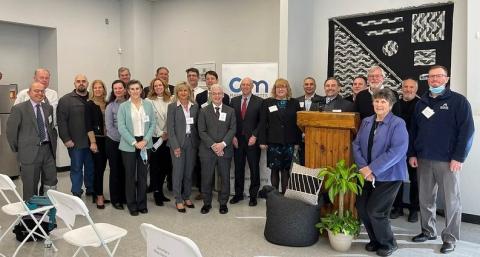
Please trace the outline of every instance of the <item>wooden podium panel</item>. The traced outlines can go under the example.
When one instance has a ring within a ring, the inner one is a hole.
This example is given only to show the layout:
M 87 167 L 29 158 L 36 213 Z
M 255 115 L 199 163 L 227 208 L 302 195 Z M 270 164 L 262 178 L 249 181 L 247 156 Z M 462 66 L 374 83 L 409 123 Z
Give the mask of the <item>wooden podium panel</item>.
M 311 168 L 320 168 L 328 166 L 334 167 L 339 160 L 344 159 L 347 165 L 351 165 L 353 161 L 351 145 L 360 123 L 360 118 L 358 113 L 354 113 L 344 112 L 340 113 L 328 112 L 312 112 L 302 111 L 297 113 L 297 124 L 305 134 L 305 166 Z M 355 196 L 352 194 L 346 194 L 344 203 L 345 208 L 355 213 Z M 337 209 L 338 201 L 335 201 L 335 205 L 333 209 Z M 327 208 L 326 212 L 331 212 L 332 208 Z

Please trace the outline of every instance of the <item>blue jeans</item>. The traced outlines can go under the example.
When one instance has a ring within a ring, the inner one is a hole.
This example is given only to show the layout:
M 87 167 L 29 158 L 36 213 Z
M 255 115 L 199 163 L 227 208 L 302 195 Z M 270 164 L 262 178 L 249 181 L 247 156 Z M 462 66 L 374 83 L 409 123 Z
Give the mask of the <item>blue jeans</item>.
M 80 195 L 83 193 L 82 186 L 83 180 L 86 188 L 86 192 L 92 193 L 94 192 L 93 185 L 93 161 L 90 150 L 89 148 L 75 149 L 77 148 L 69 148 L 68 151 L 71 161 L 70 176 L 72 185 L 71 189 L 71 193 Z

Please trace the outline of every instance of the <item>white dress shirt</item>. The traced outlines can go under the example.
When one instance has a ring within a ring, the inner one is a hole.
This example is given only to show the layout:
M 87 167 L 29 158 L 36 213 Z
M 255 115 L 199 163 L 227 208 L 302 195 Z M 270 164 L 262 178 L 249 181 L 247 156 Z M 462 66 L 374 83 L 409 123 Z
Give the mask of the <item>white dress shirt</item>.
M 134 103 L 132 101 L 131 106 L 131 115 L 133 127 L 133 133 L 135 137 L 139 137 L 144 136 L 144 119 L 146 115 L 143 106 L 143 101 L 142 101 L 138 110 Z
M 184 108 L 180 101 L 177 101 L 177 106 L 181 105 L 185 118 L 186 122 L 190 117 L 191 119 L 190 112 L 190 111 L 192 104 L 193 103 L 189 102 L 187 108 Z M 187 124 L 186 125 L 186 134 L 191 134 L 191 125 Z

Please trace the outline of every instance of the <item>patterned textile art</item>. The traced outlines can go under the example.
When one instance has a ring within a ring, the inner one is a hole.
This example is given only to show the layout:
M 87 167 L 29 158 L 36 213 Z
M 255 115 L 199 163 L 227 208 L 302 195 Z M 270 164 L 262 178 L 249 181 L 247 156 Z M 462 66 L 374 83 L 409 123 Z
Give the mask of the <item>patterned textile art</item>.
M 444 65 L 449 71 L 451 64 L 451 50 L 454 3 L 443 3 L 402 9 L 343 17 L 330 18 L 329 23 L 329 51 L 328 76 L 336 76 L 343 85 L 342 92 L 343 96 L 351 94 L 351 86 L 353 78 L 359 75 L 366 75 L 368 68 L 374 65 L 379 65 L 385 70 L 386 76 L 384 84 L 400 93 L 402 79 L 406 77 L 413 77 L 419 81 L 419 95 L 423 94 L 428 88 L 426 77 L 429 66 L 436 64 Z

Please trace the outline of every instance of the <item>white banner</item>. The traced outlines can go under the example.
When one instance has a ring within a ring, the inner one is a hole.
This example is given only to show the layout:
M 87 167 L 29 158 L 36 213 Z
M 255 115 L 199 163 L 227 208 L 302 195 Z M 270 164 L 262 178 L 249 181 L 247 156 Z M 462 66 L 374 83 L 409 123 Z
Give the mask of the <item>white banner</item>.
M 275 81 L 278 77 L 278 63 L 240 63 L 236 64 L 222 64 L 222 84 L 225 91 L 231 98 L 241 94 L 240 85 L 241 79 L 245 77 L 250 77 L 254 82 L 253 94 L 263 98 L 268 98 L 272 87 Z M 265 185 L 271 185 L 270 178 L 270 170 L 267 166 L 266 161 L 266 151 L 262 150 L 259 166 L 260 166 L 260 189 Z M 250 173 L 248 165 L 246 163 L 245 172 L 245 179 L 244 192 L 246 196 L 249 196 L 250 178 Z M 235 166 L 232 158 L 232 162 L 230 176 L 230 183 L 231 194 L 235 195 L 235 173 L 234 175 Z

